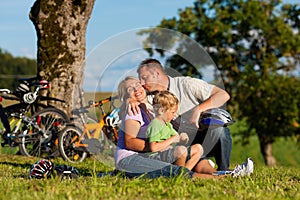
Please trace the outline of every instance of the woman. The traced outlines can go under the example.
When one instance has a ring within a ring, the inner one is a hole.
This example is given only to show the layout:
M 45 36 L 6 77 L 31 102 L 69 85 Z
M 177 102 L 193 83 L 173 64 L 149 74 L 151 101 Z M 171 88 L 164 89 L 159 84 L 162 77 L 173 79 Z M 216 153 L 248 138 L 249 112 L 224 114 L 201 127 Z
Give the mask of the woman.
M 118 89 L 119 96 L 123 103 L 122 107 L 123 115 L 121 113 L 122 119 L 122 126 L 119 135 L 118 144 L 115 156 L 115 161 L 116 169 L 122 172 L 124 172 L 127 177 L 137 177 L 143 175 L 151 178 L 155 178 L 163 176 L 166 177 L 172 177 L 180 175 L 184 175 L 192 178 L 196 177 L 207 178 L 211 178 L 218 177 L 211 174 L 217 171 L 209 164 L 208 160 L 202 160 L 194 167 L 193 172 L 184 167 L 174 165 L 147 157 L 144 153 L 150 151 L 149 146 L 146 140 L 146 131 L 151 119 L 149 119 L 149 113 L 151 116 L 151 105 L 148 101 L 146 92 L 137 78 L 129 76 L 120 82 Z M 141 109 L 141 112 L 135 115 L 128 115 L 126 111 L 126 102 L 129 98 L 143 105 L 146 105 L 146 109 Z

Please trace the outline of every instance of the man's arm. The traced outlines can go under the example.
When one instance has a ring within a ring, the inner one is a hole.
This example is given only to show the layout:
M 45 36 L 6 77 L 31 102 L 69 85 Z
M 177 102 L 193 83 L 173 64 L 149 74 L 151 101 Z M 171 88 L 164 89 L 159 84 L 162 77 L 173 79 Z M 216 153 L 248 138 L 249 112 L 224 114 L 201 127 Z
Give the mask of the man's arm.
M 212 91 L 210 97 L 194 108 L 193 112 L 190 119 L 190 123 L 194 125 L 198 128 L 199 128 L 199 120 L 201 113 L 209 109 L 219 107 L 223 105 L 230 99 L 230 95 L 224 90 L 216 86 L 215 86 Z
M 131 116 L 139 114 L 140 112 L 139 104 L 140 104 L 139 102 L 130 98 L 129 97 L 126 103 L 127 104 L 127 108 L 126 112 L 129 113 L 127 114 Z

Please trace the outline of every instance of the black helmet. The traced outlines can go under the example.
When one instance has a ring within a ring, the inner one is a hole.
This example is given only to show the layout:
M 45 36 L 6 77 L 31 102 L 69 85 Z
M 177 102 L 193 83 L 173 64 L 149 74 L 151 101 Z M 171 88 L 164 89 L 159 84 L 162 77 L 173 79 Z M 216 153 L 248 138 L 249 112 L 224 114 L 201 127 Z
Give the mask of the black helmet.
M 57 175 L 63 179 L 65 178 L 70 179 L 78 178 L 80 175 L 78 170 L 74 167 L 72 166 L 62 165 L 60 166 L 55 166 L 55 169 L 57 173 Z
M 28 85 L 24 83 L 21 83 L 17 86 L 16 91 L 16 92 L 24 94 L 25 93 L 30 92 L 30 89 Z
M 34 164 L 33 164 L 30 170 L 30 178 L 35 178 L 39 179 L 51 177 L 50 176 L 53 170 L 53 163 L 49 160 L 43 159 L 38 161 Z
M 221 126 L 225 127 L 230 125 L 234 123 L 235 121 L 227 111 L 223 109 L 217 108 L 212 108 L 214 109 L 210 109 L 202 113 L 200 117 L 200 126 L 202 126 L 209 127 L 207 126 L 216 127 Z

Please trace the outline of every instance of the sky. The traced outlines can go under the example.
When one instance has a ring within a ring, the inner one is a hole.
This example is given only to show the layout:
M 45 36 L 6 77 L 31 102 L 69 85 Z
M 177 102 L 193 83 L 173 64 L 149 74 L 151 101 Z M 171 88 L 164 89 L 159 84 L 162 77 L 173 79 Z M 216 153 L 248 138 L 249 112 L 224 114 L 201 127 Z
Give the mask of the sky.
M 83 88 L 87 91 L 108 91 L 115 90 L 119 80 L 126 75 L 136 75 L 135 71 L 137 66 L 140 61 L 149 56 L 141 48 L 141 37 L 134 37 L 135 33 L 140 30 L 158 25 L 163 18 L 167 19 L 178 16 L 178 9 L 193 5 L 194 0 L 112 0 L 108 1 L 100 0 L 96 0 L 91 18 L 88 24 L 86 38 L 86 55 L 87 63 L 85 71 L 85 79 Z M 35 0 L 0 0 L 0 48 L 10 53 L 14 56 L 18 56 L 32 58 L 36 58 L 37 40 L 35 29 L 29 18 L 29 12 Z M 298 0 L 285 0 L 284 2 L 294 3 L 298 2 Z M 100 55 L 107 55 L 105 59 L 99 59 Z

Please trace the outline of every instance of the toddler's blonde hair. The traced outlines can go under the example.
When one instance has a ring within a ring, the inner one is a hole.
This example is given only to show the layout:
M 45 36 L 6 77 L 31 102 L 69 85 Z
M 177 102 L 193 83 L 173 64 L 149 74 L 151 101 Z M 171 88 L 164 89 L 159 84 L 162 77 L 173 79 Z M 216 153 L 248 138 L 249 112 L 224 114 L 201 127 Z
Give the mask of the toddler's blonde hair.
M 154 96 L 153 103 L 153 107 L 156 114 L 157 114 L 159 109 L 162 108 L 163 108 L 165 112 L 165 110 L 168 110 L 178 105 L 179 103 L 179 101 L 177 97 L 172 93 L 168 91 L 160 91 Z

